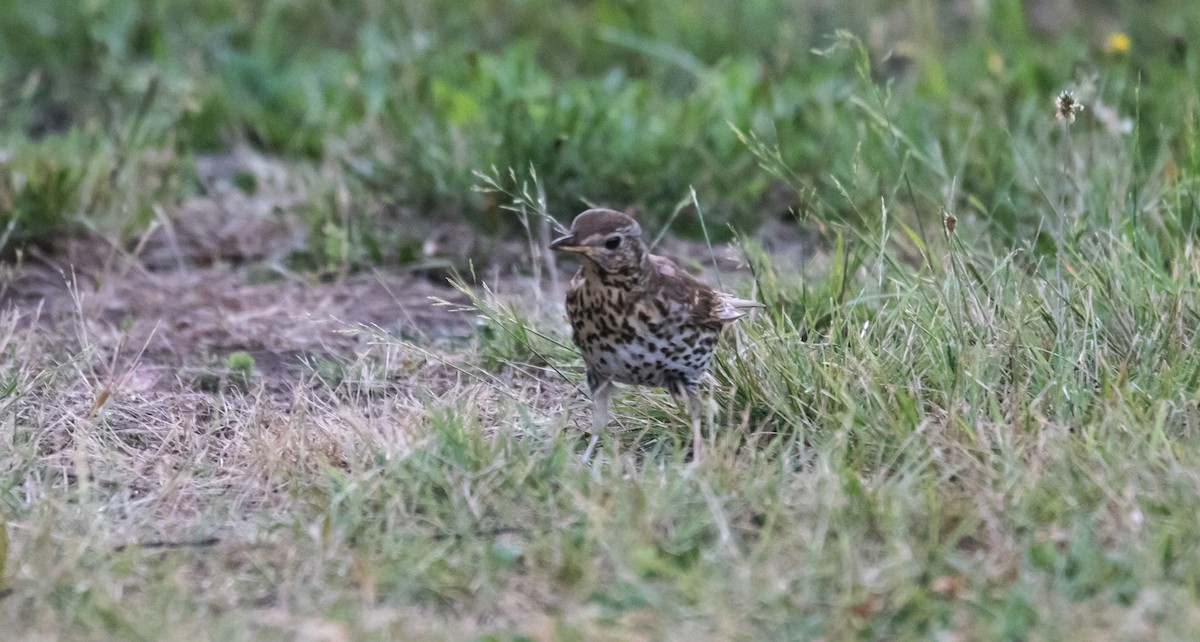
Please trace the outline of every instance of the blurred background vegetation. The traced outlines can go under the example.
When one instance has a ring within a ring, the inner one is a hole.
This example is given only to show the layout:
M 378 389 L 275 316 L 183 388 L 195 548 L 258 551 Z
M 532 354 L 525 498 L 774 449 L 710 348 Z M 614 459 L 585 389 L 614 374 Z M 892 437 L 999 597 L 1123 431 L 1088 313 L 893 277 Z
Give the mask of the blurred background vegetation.
M 1061 176 L 1063 128 L 1053 119 L 1053 95 L 1072 87 L 1087 106 L 1069 144 L 1091 156 L 1119 158 L 1121 167 L 1090 166 L 1100 216 L 1125 219 L 1139 208 L 1136 188 L 1113 212 L 1108 197 L 1116 186 L 1154 181 L 1182 186 L 1170 218 L 1155 223 L 1173 235 L 1194 227 L 1199 53 L 1189 40 L 1200 31 L 1200 5 L 1189 0 L 851 0 L 836 2 L 699 0 L 683 3 L 624 0 L 266 0 L 49 0 L 7 3 L 0 16 L 0 205 L 4 248 L 86 230 L 131 243 L 156 215 L 207 189 L 197 178 L 196 160 L 243 146 L 287 163 L 302 184 L 313 259 L 319 264 L 407 262 L 420 238 L 408 221 L 468 223 L 483 236 L 517 230 L 497 196 L 475 191 L 477 171 L 521 178 L 533 170 L 547 191 L 549 211 L 562 222 L 589 203 L 633 208 L 654 230 L 695 190 L 712 231 L 753 230 L 767 217 L 799 217 L 815 227 L 877 228 L 881 201 L 926 244 L 941 235 L 940 222 L 947 211 L 979 221 L 969 232 L 997 247 L 1036 246 Z M 684 235 L 698 232 L 695 214 L 686 209 L 671 229 Z M 253 175 L 235 181 L 248 194 L 257 189 Z

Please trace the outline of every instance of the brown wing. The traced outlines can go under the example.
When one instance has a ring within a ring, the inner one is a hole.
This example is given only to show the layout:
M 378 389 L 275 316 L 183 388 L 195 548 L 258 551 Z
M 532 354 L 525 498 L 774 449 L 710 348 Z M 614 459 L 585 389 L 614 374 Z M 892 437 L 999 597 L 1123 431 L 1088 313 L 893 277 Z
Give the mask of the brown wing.
M 695 322 L 725 325 L 742 317 L 746 308 L 761 307 L 756 302 L 737 298 L 727 294 L 715 291 L 711 287 L 692 276 L 667 258 L 650 254 L 651 276 L 648 285 L 649 294 L 668 300 L 683 303 L 689 310 Z

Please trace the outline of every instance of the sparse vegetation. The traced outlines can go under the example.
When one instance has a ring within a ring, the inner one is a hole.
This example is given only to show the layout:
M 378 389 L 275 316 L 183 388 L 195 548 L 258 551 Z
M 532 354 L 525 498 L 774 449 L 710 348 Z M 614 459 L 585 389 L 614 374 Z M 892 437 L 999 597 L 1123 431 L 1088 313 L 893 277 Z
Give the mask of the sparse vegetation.
M 1188 38 L 1200 30 L 1200 6 L 1190 2 L 785 2 L 484 2 L 66 0 L 17 3 L 0 13 L 0 520 L 0 621 L 13 639 L 1195 639 L 1200 631 L 1194 588 L 1200 583 L 1200 258 L 1194 245 L 1200 213 L 1200 55 Z M 581 464 L 587 406 L 559 302 L 566 273 L 541 251 L 554 219 L 564 223 L 587 202 L 633 209 L 661 250 L 767 306 L 727 338 L 717 359 L 709 457 L 692 463 L 689 425 L 663 392 L 622 391 L 595 463 Z

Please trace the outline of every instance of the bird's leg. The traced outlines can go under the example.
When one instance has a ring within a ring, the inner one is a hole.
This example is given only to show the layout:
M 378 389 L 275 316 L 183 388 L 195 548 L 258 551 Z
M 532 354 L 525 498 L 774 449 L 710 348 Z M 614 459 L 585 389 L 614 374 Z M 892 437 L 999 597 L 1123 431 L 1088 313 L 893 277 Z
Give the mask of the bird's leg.
M 702 431 L 702 418 L 704 415 L 705 404 L 701 396 L 700 390 L 698 386 L 688 386 L 685 390 L 687 407 L 691 419 L 693 432 L 693 464 L 698 463 L 701 458 L 701 450 L 704 445 Z
M 693 465 L 699 462 L 703 445 L 702 427 L 701 422 L 704 415 L 704 405 L 699 385 L 694 383 L 689 383 L 685 381 L 677 381 L 668 384 L 667 388 L 678 407 L 682 406 L 686 408 L 692 425 L 693 439 Z
M 592 434 L 589 444 L 582 457 L 584 464 L 589 460 L 598 442 L 602 430 L 606 428 L 609 418 L 609 410 L 612 392 L 612 385 L 611 381 L 594 378 L 589 374 L 589 381 L 593 403 L 593 423 Z

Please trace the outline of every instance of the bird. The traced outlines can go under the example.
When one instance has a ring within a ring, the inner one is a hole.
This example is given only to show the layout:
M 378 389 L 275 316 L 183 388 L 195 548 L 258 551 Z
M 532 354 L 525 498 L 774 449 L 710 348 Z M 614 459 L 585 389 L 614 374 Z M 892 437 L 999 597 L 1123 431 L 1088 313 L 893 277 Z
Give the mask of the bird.
M 592 437 L 582 459 L 588 462 L 608 421 L 614 383 L 665 388 L 677 402 L 686 402 L 693 426 L 693 462 L 699 461 L 701 442 L 700 412 L 703 406 L 699 385 L 705 380 L 722 330 L 761 304 L 718 291 L 689 274 L 667 258 L 650 253 L 638 222 L 630 215 L 610 209 L 596 208 L 577 214 L 566 234 L 550 242 L 550 250 L 579 256 L 581 264 L 567 288 L 565 306 L 574 344 L 583 358 L 593 405 Z

